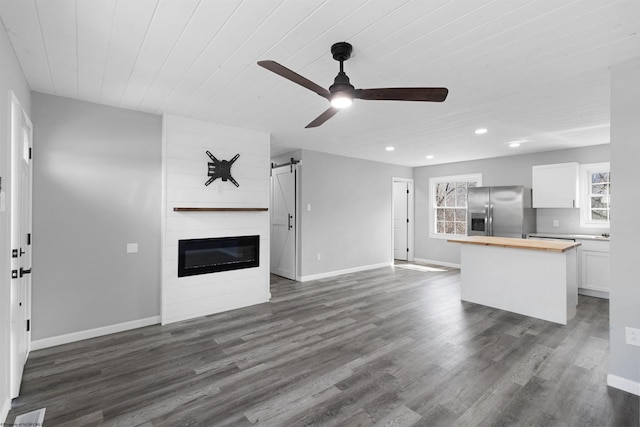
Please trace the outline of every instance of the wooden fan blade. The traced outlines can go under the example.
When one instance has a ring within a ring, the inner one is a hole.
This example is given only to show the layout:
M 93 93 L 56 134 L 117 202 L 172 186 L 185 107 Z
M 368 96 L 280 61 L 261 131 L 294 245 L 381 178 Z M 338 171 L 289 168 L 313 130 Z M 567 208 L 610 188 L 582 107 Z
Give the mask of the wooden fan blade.
M 306 126 L 304 127 L 306 128 L 310 128 L 317 127 L 321 125 L 336 114 L 339 110 L 339 109 L 332 107 L 328 109 L 315 119 Z
M 313 82 L 276 62 L 271 60 L 265 60 L 263 61 L 258 61 L 257 64 L 268 70 L 304 87 L 312 91 L 325 98 L 329 99 L 331 93 L 326 89 Z
M 376 89 L 356 89 L 354 92 L 354 98 L 369 100 L 386 100 L 413 101 L 444 102 L 448 94 L 448 88 L 378 88 Z

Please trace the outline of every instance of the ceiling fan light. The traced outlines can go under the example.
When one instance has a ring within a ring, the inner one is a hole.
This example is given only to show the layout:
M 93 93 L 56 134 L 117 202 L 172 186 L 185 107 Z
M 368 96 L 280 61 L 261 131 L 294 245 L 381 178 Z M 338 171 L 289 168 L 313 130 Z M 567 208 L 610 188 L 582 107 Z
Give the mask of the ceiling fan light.
M 352 98 L 348 96 L 340 94 L 337 94 L 331 98 L 331 104 L 334 108 L 341 109 L 347 108 L 351 106 L 353 102 Z

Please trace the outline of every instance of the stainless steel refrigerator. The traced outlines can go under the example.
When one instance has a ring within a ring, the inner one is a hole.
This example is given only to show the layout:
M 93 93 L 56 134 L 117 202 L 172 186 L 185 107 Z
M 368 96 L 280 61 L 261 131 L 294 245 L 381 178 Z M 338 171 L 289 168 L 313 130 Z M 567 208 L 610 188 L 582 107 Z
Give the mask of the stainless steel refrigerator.
M 525 238 L 528 234 L 536 232 L 536 216 L 535 211 L 532 207 L 532 191 L 522 186 L 497 186 L 495 187 L 472 187 L 468 189 L 467 208 L 467 235 L 472 236 L 494 236 L 518 238 Z

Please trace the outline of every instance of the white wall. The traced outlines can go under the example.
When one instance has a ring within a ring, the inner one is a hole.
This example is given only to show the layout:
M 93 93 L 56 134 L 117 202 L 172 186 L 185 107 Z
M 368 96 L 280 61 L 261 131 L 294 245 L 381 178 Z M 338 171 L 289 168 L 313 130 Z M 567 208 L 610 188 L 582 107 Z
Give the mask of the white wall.
M 299 172 L 300 184 L 299 212 L 300 238 L 300 277 L 305 280 L 332 275 L 342 272 L 392 264 L 392 177 L 413 178 L 413 168 L 380 163 L 306 150 L 302 150 Z M 306 209 L 311 204 L 311 211 Z M 282 156 L 276 159 L 282 161 Z
M 571 162 L 592 163 L 609 161 L 609 144 L 596 146 L 505 157 L 414 168 L 416 196 L 415 208 L 416 214 L 415 240 L 416 244 L 415 257 L 422 259 L 457 265 L 460 261 L 460 251 L 459 244 L 448 243 L 445 239 L 429 238 L 429 178 L 436 177 L 477 173 L 483 173 L 483 186 L 514 185 L 523 185 L 530 189 L 532 184 L 532 165 Z M 609 229 L 581 228 L 579 224 L 579 209 L 537 209 L 537 230 L 543 232 L 582 234 L 598 234 L 609 231 Z M 552 227 L 553 219 L 559 219 L 559 227 Z
M 164 154 L 164 197 L 162 293 L 162 323 L 169 323 L 269 301 L 269 212 L 174 212 L 173 207 L 269 207 L 270 139 L 269 134 L 224 126 L 206 122 L 167 115 L 163 120 Z M 238 236 L 260 235 L 260 267 L 184 277 L 177 277 L 178 251 L 178 241 L 183 239 Z M 206 187 L 209 157 L 205 154 L 208 149 L 219 160 L 229 160 L 237 154 L 241 155 L 232 166 L 231 174 L 240 186 L 218 179 Z
M 610 327 L 609 384 L 640 395 L 640 348 L 625 344 L 625 326 L 640 329 L 640 282 L 636 268 L 639 258 L 640 224 L 638 217 L 640 210 L 640 197 L 638 193 L 638 164 L 640 160 L 640 57 L 632 61 L 611 67 L 611 169 L 614 182 L 614 197 L 611 209 L 611 248 Z
M 33 92 L 34 147 L 33 218 L 33 333 L 34 347 L 45 347 L 88 337 L 86 331 L 134 322 L 157 323 L 160 309 L 161 137 L 162 125 L 161 116 L 73 100 Z M 127 243 L 138 243 L 138 253 L 127 253 Z
M 31 104 L 29 88 L 10 43 L 3 23 L 0 20 L 0 177 L 2 181 L 2 191 L 5 195 L 6 201 L 6 209 L 0 212 L 0 425 L 5 419 L 10 407 L 9 390 L 9 345 L 10 323 L 10 250 L 11 174 L 10 111 L 10 90 L 15 93 L 24 110 L 30 115 L 31 109 Z

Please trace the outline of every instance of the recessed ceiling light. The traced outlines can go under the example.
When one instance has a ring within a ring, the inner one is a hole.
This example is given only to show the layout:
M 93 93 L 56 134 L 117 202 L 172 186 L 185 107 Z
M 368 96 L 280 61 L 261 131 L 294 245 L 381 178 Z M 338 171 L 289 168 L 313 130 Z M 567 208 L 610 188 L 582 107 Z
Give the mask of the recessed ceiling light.
M 433 159 L 434 157 L 434 155 L 426 155 L 425 158 L 428 159 Z
M 489 131 L 485 128 L 480 128 L 475 130 L 475 134 L 480 135 L 485 134 Z
M 387 151 L 393 151 L 396 149 L 392 146 L 388 146 L 384 149 Z
M 514 141 L 507 142 L 508 146 L 512 148 L 516 148 L 521 146 L 524 143 L 529 142 L 526 140 L 512 140 Z

